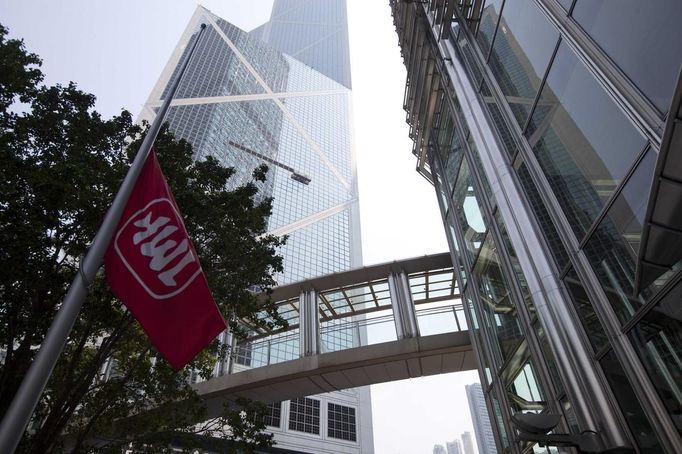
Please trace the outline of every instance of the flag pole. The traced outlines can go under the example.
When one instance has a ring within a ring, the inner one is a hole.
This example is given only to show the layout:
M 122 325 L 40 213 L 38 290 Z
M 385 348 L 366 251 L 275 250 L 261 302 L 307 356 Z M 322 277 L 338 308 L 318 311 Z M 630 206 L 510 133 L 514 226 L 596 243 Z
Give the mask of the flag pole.
M 23 434 L 50 376 L 58 358 L 66 343 L 69 334 L 77 318 L 88 291 L 88 286 L 94 279 L 102 263 L 103 258 L 130 196 L 144 165 L 182 77 L 207 25 L 201 23 L 201 28 L 195 38 L 190 51 L 187 55 L 162 105 L 149 129 L 127 174 L 90 247 L 79 265 L 79 271 L 74 278 L 50 328 L 9 407 L 0 426 L 0 453 L 10 454 L 14 452 Z

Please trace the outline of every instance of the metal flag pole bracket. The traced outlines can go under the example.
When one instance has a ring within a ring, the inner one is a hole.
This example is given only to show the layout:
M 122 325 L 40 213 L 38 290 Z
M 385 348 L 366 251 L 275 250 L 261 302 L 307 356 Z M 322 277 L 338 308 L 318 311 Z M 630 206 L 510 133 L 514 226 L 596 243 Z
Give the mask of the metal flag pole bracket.
M 172 85 L 162 106 L 148 131 L 128 172 L 89 249 L 79 264 L 79 268 L 55 317 L 32 363 L 0 424 L 0 453 L 7 454 L 13 453 L 19 443 L 62 350 L 67 342 L 68 336 L 77 318 L 88 291 L 89 286 L 94 279 L 130 196 L 144 165 L 176 91 L 206 26 L 202 25 Z

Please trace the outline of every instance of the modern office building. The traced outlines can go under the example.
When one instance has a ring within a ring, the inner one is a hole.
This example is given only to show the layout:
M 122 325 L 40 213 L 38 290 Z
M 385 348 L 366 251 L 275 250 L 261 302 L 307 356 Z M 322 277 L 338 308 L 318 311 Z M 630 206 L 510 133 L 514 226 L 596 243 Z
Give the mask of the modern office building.
M 463 454 L 462 451 L 460 440 L 456 440 L 449 442 L 446 443 L 447 454 Z
M 466 385 L 465 388 L 476 439 L 479 454 L 496 454 L 495 442 L 490 419 L 487 409 L 485 399 L 481 385 L 478 382 L 470 385 Z
M 433 454 L 447 454 L 445 449 L 442 445 L 436 444 L 433 449 Z
M 463 454 L 475 454 L 474 447 L 473 437 L 469 431 L 465 431 L 461 436 L 461 443 Z
M 682 275 L 680 271 L 682 219 L 682 134 L 680 125 L 682 42 L 682 4 L 677 0 L 638 2 L 634 0 L 457 0 L 391 1 L 392 13 L 408 75 L 404 100 L 419 171 L 434 184 L 462 294 L 479 366 L 480 377 L 499 452 L 514 453 L 543 450 L 529 441 L 520 441 L 511 416 L 522 411 L 560 416 L 554 433 L 596 433 L 604 448 L 629 445 L 635 452 L 682 453 Z
M 251 32 L 245 32 L 202 7 L 198 7 L 147 102 L 141 118 L 151 119 L 166 94 L 168 84 L 201 24 L 207 25 L 167 116 L 172 132 L 192 143 L 196 160 L 212 155 L 228 166 L 235 168 L 234 186 L 251 180 L 252 169 L 266 163 L 270 170 L 260 194 L 274 198 L 273 212 L 268 223 L 268 233 L 288 236 L 287 244 L 279 251 L 284 258 L 284 273 L 275 276 L 280 285 L 360 266 L 362 262 L 360 236 L 358 197 L 351 113 L 351 84 L 346 5 L 345 0 L 275 0 L 270 21 Z M 307 453 L 373 453 L 372 422 L 369 387 L 271 404 L 267 421 L 280 448 Z M 334 335 L 322 335 L 322 350 L 333 350 L 338 343 L 357 342 L 352 336 L 337 329 Z M 233 363 L 234 371 L 250 367 L 255 352 L 242 352 Z M 298 355 L 301 348 L 297 342 L 279 343 L 283 355 L 290 359 Z M 227 373 L 227 367 L 216 367 L 217 374 Z

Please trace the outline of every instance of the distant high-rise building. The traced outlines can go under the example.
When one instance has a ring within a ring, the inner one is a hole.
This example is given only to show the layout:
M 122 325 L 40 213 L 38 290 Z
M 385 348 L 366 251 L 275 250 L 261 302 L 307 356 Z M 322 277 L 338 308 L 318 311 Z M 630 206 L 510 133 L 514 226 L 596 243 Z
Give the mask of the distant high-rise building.
M 445 448 L 441 445 L 437 445 L 434 445 L 433 452 L 433 454 L 447 454 Z
M 465 387 L 478 448 L 478 454 L 496 454 L 497 451 L 495 447 L 494 435 L 492 430 L 491 423 L 481 385 L 477 383 L 465 386 Z
M 447 454 L 463 454 L 461 446 L 460 440 L 456 439 L 451 442 L 447 442 L 446 445 L 447 450 Z
M 191 142 L 197 160 L 212 156 L 236 171 L 231 183 L 237 185 L 251 180 L 251 171 L 264 163 L 270 168 L 267 181 L 261 185 L 261 197 L 274 197 L 273 211 L 268 221 L 268 233 L 288 236 L 287 244 L 279 251 L 284 259 L 284 272 L 275 277 L 280 285 L 349 269 L 362 265 L 357 178 L 352 129 L 350 66 L 346 0 L 275 0 L 270 21 L 251 32 L 244 31 L 201 7 L 197 9 L 146 104 L 141 118 L 150 120 L 166 95 L 168 84 L 200 23 L 206 23 L 207 27 L 179 88 L 166 118 L 176 136 Z M 365 387 L 271 404 L 267 421 L 280 447 L 294 451 L 324 453 L 373 453 L 372 419 L 369 387 Z M 357 336 L 337 330 L 321 334 L 322 350 L 334 350 L 341 343 L 357 343 Z M 279 343 L 281 360 L 292 359 L 300 355 L 298 341 Z M 251 351 L 234 360 L 234 368 L 253 368 L 256 358 Z
M 463 454 L 475 454 L 473 439 L 471 434 L 469 431 L 465 431 L 461 436 L 462 446 L 463 450 Z
M 516 436 L 515 413 L 549 413 L 559 417 L 554 433 L 594 432 L 608 449 L 629 448 L 634 452 L 682 453 L 682 330 L 680 296 L 682 292 L 682 89 L 682 2 L 675 0 L 648 2 L 633 0 L 557 0 L 413 1 L 389 0 L 408 78 L 403 99 L 419 172 L 434 185 L 453 262 L 464 299 L 469 329 L 498 451 L 519 454 L 531 448 Z M 534 446 L 534 452 L 554 452 L 553 448 Z

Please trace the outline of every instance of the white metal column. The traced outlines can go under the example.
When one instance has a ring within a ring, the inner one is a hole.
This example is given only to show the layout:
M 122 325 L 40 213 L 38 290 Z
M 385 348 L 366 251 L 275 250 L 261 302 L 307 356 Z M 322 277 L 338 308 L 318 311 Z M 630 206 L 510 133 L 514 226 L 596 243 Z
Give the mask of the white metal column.
M 393 308 L 395 328 L 398 339 L 410 338 L 417 337 L 419 334 L 414 305 L 410 289 L 408 277 L 404 271 L 397 273 L 392 272 L 388 277 L 389 290 L 392 308 Z
M 300 356 L 312 356 L 320 353 L 319 309 L 319 303 L 316 290 L 308 290 L 301 293 L 299 299 L 299 308 L 300 320 L 299 325 L 300 341 Z

